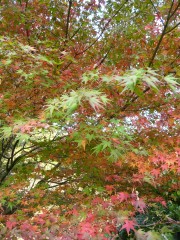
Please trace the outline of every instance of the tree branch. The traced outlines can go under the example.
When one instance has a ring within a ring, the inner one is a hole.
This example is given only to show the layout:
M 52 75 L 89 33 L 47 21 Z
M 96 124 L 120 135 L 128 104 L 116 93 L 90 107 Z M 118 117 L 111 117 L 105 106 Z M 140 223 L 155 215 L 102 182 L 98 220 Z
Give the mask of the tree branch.
M 81 25 L 72 35 L 70 38 L 70 40 L 73 39 L 73 38 L 79 31 L 82 27 Z
M 27 27 L 28 22 L 29 21 L 25 20 L 25 30 L 27 39 L 29 46 L 31 44 L 30 40 L 30 36 L 28 26 Z M 26 15 L 27 10 L 28 6 L 29 0 L 26 0 L 25 5 L 24 14 Z
M 170 16 L 171 19 L 172 17 L 176 12 L 180 6 L 180 2 L 179 2 L 176 7 L 173 11 Z M 173 2 L 174 4 L 174 1 Z
M 3 171 L 4 173 L 0 179 L 0 185 L 1 185 L 10 173 L 12 170 L 17 164 L 18 162 L 19 164 L 19 161 L 29 154 L 38 149 L 40 149 L 40 147 L 36 147 L 30 150 L 30 151 L 23 154 L 22 154 L 15 159 L 14 160 L 14 155 L 11 154 L 11 156 L 8 160 L 6 164 L 6 170 Z M 12 150 L 14 153 L 16 146 L 17 146 L 17 142 L 14 144 L 16 145 L 14 149 L 14 150 Z
M 14 156 L 15 150 L 19 142 L 19 140 L 17 140 L 13 146 L 12 148 L 10 160 L 11 160 L 11 164 L 12 164 Z
M 155 10 L 158 15 L 159 13 L 159 12 L 155 5 L 154 4 L 152 0 L 150 0 L 150 2 Z M 160 16 L 160 20 L 164 27 L 164 23 L 162 18 Z
M 75 57 L 84 53 L 88 50 L 94 45 L 95 45 L 106 30 L 109 24 L 110 24 L 113 19 L 119 12 L 124 6 L 128 1 L 129 0 L 126 0 L 120 7 L 112 16 L 105 25 L 102 30 L 99 36 L 86 48 L 82 51 L 79 52 L 75 54 Z M 71 61 L 61 70 L 64 71 L 74 62 Z M 76 33 L 76 31 L 75 34 L 73 34 L 73 37 Z M 77 31 L 78 32 L 80 28 Z M 72 37 L 71 38 L 72 40 Z
M 173 2 L 175 1 L 172 1 L 172 3 L 168 12 L 168 14 L 163 30 L 159 40 L 154 51 L 150 61 L 148 67 L 151 67 L 153 64 L 153 62 L 159 49 L 164 36 L 166 34 L 166 30 L 168 26 L 169 21 L 171 17 L 171 15 L 170 17 L 171 11 L 173 7 Z
M 69 0 L 68 12 L 67 17 L 66 25 L 65 36 L 66 40 L 68 37 L 69 28 L 70 16 L 72 4 L 72 0 Z
M 136 96 L 133 98 L 128 102 L 121 108 L 121 111 L 124 111 L 128 106 L 139 98 L 139 96 Z M 145 93 L 150 90 L 150 87 L 148 87 L 142 92 Z
M 176 25 L 164 33 L 167 34 L 172 31 L 180 25 L 180 23 L 179 21 Z
M 119 12 L 124 6 L 128 1 L 129 0 L 126 0 L 119 8 L 112 16 L 105 25 L 102 30 L 98 37 L 86 48 L 82 51 L 78 53 L 76 53 L 76 57 L 77 56 L 84 53 L 88 50 L 94 45 L 96 44 L 103 34 L 107 29 L 108 25 L 110 24 L 113 19 Z
M 95 63 L 94 69 L 98 69 L 99 66 L 104 62 L 112 48 L 114 47 L 112 46 L 111 46 L 102 59 L 96 64 Z
M 169 9 L 167 18 L 165 23 L 164 26 L 162 33 L 158 42 L 152 56 L 148 65 L 148 67 L 151 67 L 153 64 L 155 58 L 162 42 L 164 35 L 165 37 L 167 26 L 168 28 L 169 21 L 172 16 L 171 12 L 174 4 L 174 0 L 173 0 Z M 132 103 L 136 101 L 136 100 L 140 97 L 136 95 L 135 97 L 134 97 L 124 105 L 121 109 L 121 111 L 123 111 Z M 144 93 L 148 92 L 150 89 L 150 87 L 148 87 L 142 92 Z M 175 12 L 176 11 L 173 11 L 173 15 Z M 177 11 L 177 8 L 176 9 Z

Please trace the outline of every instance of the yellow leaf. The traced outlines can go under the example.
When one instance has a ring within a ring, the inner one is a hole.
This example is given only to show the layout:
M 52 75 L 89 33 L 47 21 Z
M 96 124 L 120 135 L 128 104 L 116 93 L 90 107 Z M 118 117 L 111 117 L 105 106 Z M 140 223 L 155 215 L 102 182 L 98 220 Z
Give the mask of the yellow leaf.
M 81 141 L 81 144 L 85 152 L 86 144 L 86 140 L 85 139 Z

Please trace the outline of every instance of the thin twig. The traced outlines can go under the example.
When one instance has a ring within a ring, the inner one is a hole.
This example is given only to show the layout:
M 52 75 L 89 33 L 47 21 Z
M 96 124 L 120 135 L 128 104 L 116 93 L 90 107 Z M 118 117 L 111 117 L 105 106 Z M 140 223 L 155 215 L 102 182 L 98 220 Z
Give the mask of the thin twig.
M 98 69 L 100 66 L 105 60 L 113 47 L 114 46 L 111 46 L 102 59 L 96 64 L 95 63 L 94 69 Z
M 168 24 L 170 20 L 170 19 L 172 16 L 171 12 L 174 4 L 174 0 L 173 0 L 169 9 L 167 18 L 162 32 L 159 40 L 154 51 L 152 56 L 148 65 L 148 67 L 151 67 L 153 64 L 155 58 L 162 42 L 164 35 L 165 37 L 167 26 L 168 28 Z M 136 101 L 139 97 L 140 96 L 136 96 L 134 97 L 125 104 L 121 109 L 121 111 L 123 111 L 132 103 Z M 147 86 L 143 92 L 144 93 L 148 92 L 151 89 L 148 85 L 148 88 Z M 176 11 L 173 11 L 173 16 L 175 12 Z M 177 8 L 176 9 L 177 11 Z
M 68 12 L 67 17 L 66 25 L 65 36 L 66 40 L 68 37 L 69 28 L 70 16 L 72 4 L 72 0 L 69 0 Z
M 120 11 L 125 5 L 128 1 L 129 0 L 126 0 L 120 7 L 112 16 L 105 25 L 102 30 L 98 37 L 87 47 L 82 51 L 78 53 L 76 53 L 76 56 L 84 53 L 88 50 L 94 45 L 96 44 L 103 34 L 107 29 L 107 28 L 113 19 Z
M 172 3 L 169 10 L 165 25 L 164 26 L 162 33 L 158 42 L 152 56 L 150 61 L 148 67 L 151 67 L 152 66 L 157 53 L 159 49 L 164 36 L 166 33 L 166 29 L 167 29 L 170 18 L 170 14 L 173 7 L 173 1 Z
M 82 27 L 81 25 L 72 35 L 70 38 L 71 41 L 73 38 L 79 31 Z
M 159 12 L 155 5 L 154 4 L 152 0 L 150 0 L 151 3 L 157 14 L 159 14 Z M 160 20 L 164 27 L 164 23 L 162 17 L 160 15 Z
M 171 19 L 172 17 L 176 12 L 180 6 L 180 2 L 179 2 L 176 7 L 173 11 L 170 16 Z M 174 1 L 173 2 L 174 4 Z
M 170 32 L 171 32 L 180 25 L 180 23 L 179 21 L 176 25 L 164 33 L 167 34 Z

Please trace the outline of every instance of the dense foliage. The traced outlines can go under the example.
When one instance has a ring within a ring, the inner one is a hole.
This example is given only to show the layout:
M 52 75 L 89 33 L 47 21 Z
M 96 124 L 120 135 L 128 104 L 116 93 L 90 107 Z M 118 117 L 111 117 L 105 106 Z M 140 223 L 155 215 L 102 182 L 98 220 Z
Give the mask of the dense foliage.
M 180 163 L 179 158 L 180 152 L 178 134 L 179 121 L 178 110 L 179 79 L 180 75 L 179 62 L 179 24 L 180 2 L 175 0 L 23 0 L 1 0 L 0 9 L 0 163 L 0 239 L 19 239 L 30 240 L 36 239 L 69 240 L 104 239 L 171 240 L 178 236 L 180 220 L 180 211 L 179 202 L 180 198 L 179 183 Z

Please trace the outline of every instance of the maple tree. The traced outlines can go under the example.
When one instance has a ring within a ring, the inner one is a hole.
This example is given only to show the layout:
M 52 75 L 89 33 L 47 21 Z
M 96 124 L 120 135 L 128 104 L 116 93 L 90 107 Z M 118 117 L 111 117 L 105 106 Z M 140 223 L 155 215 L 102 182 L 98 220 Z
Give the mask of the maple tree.
M 0 8 L 0 54 L 1 58 L 0 63 L 0 175 L 0 239 L 9 239 L 135 239 L 140 240 L 173 239 L 179 231 L 180 215 L 179 201 L 180 197 L 179 184 L 180 163 L 179 158 L 180 152 L 178 135 L 179 119 L 178 111 L 179 77 L 179 24 L 180 2 L 176 0 L 128 0 L 65 0 L 61 1 L 41 0 L 2 0 Z

